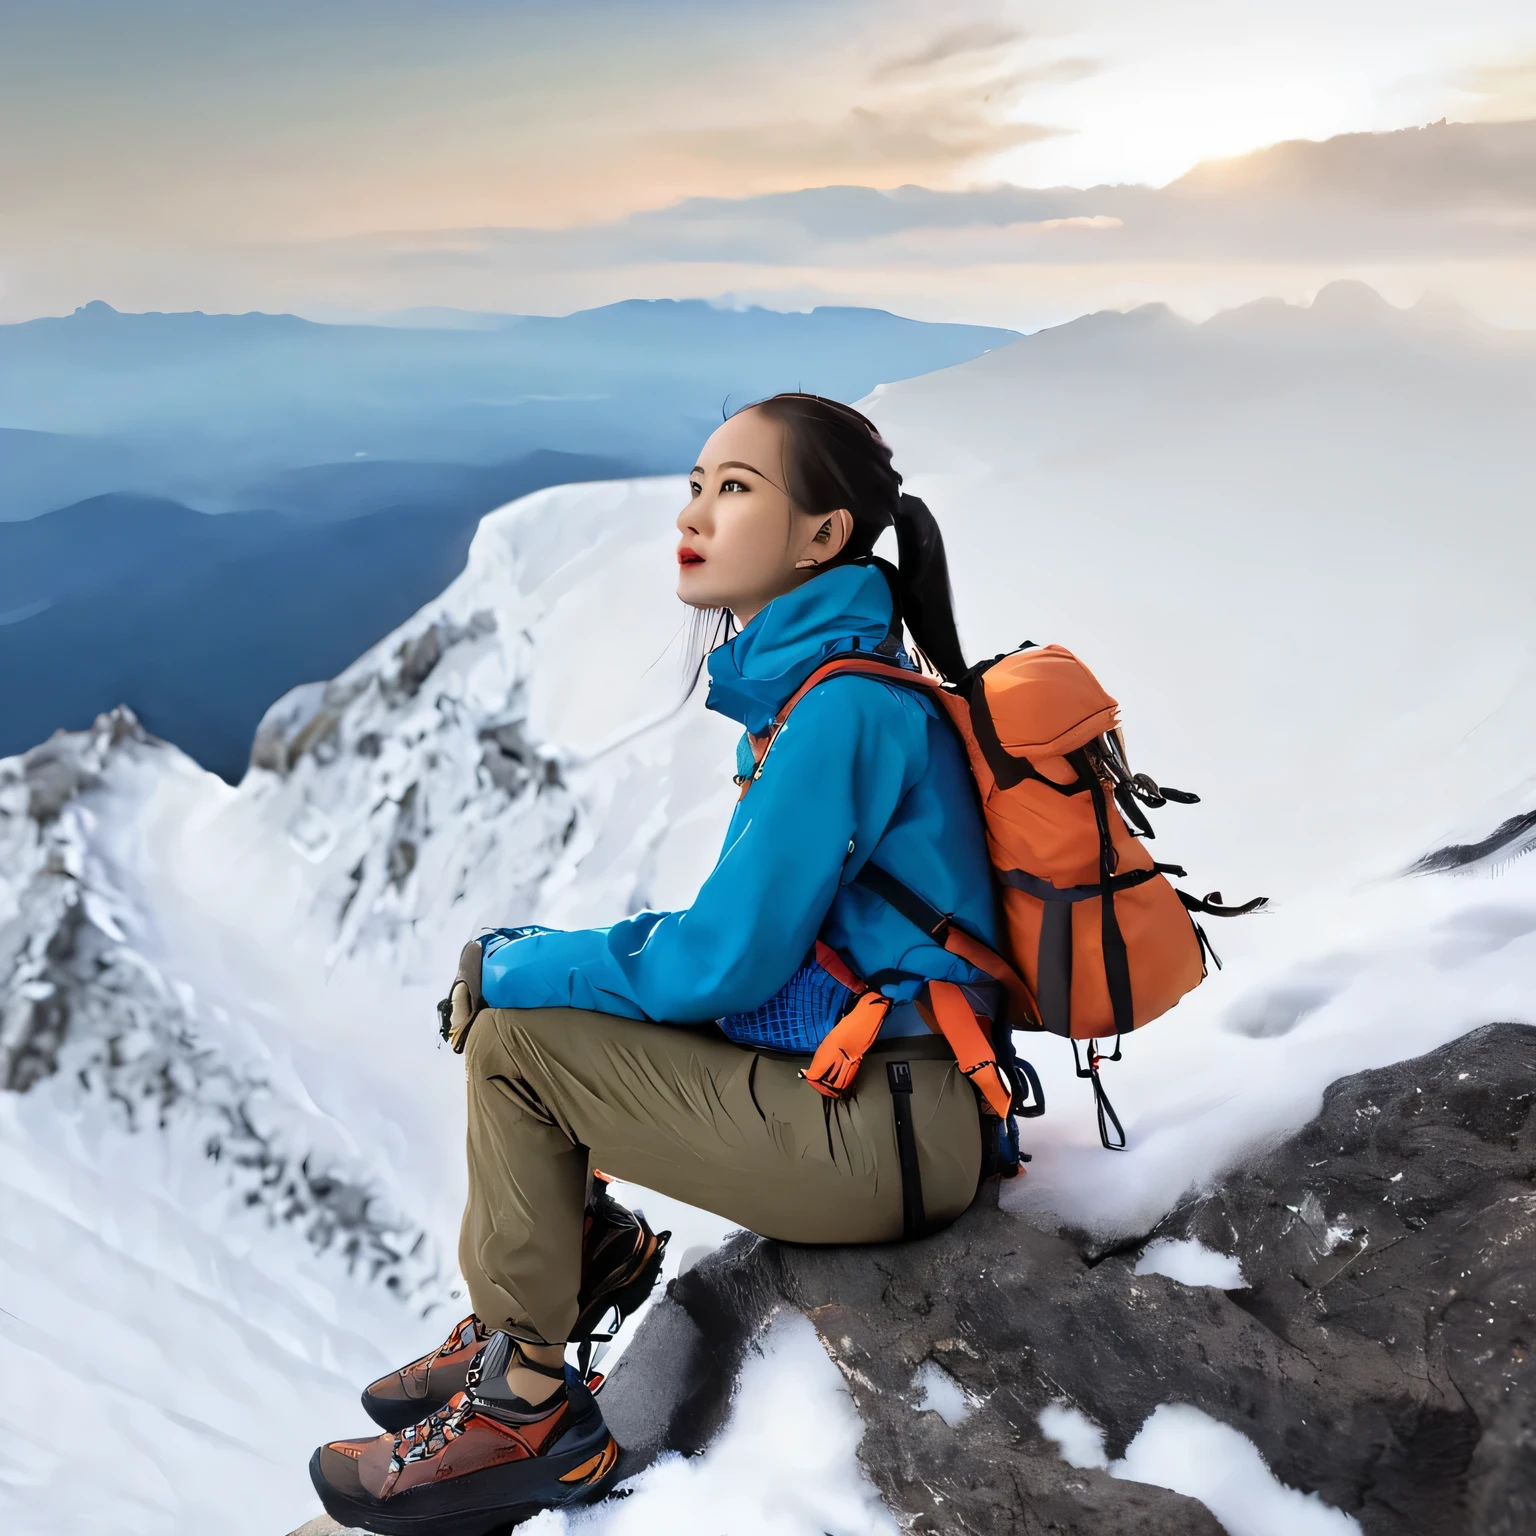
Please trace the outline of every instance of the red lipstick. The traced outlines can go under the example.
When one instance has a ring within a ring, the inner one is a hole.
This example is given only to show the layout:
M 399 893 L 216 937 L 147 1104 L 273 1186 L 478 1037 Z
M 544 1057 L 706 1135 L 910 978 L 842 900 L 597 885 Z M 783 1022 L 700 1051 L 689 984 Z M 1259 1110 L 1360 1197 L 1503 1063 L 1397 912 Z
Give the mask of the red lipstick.
M 680 546 L 677 552 L 677 558 L 680 566 L 686 566 L 699 563 L 704 563 L 704 557 L 699 554 L 688 546 Z

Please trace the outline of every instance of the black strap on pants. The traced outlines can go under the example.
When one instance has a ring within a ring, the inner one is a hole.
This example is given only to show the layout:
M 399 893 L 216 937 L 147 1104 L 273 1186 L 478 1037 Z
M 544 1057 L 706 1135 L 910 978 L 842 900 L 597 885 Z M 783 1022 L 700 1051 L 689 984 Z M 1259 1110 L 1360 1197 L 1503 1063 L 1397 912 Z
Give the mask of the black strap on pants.
M 927 1227 L 911 1107 L 912 1081 L 909 1062 L 893 1061 L 886 1064 L 892 1102 L 902 1187 L 903 1219 L 903 1237 L 908 1240 L 925 1235 Z

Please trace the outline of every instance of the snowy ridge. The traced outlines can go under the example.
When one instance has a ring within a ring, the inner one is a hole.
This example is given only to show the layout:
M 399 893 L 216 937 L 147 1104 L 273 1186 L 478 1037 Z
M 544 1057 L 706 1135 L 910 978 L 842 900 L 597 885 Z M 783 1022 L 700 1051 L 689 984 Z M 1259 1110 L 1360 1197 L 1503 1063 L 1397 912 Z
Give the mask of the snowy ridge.
M 113 786 L 126 779 L 202 780 L 203 774 L 174 750 L 147 739 L 124 710 L 0 766 L 0 964 L 5 1082 L 15 1091 L 0 1093 L 0 1379 L 5 1380 L 0 1496 L 6 1530 L 22 1536 L 68 1529 L 155 1533 L 228 1525 L 230 1488 L 241 1488 L 249 1530 L 280 1528 L 306 1506 L 291 1467 L 291 1438 L 311 1428 L 315 1436 L 358 1381 L 385 1367 L 391 1323 L 449 1299 L 439 1243 L 389 1198 L 390 1179 L 298 1085 L 245 1022 L 145 954 L 154 925 L 116 881 L 98 846 Z M 72 1438 L 59 1442 L 38 1404 L 68 1401 Z
M 332 682 L 291 693 L 268 713 L 253 747 L 254 772 L 241 791 L 266 820 L 281 816 L 287 841 L 315 866 L 315 899 L 332 934 L 331 963 L 358 961 L 441 972 L 440 936 L 451 925 L 505 923 L 548 908 L 546 887 L 570 884 L 580 866 L 589 903 L 599 827 L 634 760 L 623 739 L 637 733 L 671 764 L 677 748 L 668 738 L 697 720 L 697 708 L 675 721 L 667 718 L 682 696 L 675 657 L 646 677 L 643 663 L 661 659 L 672 634 L 653 624 L 649 652 L 605 650 L 606 633 L 568 658 L 540 653 L 533 634 L 543 624 L 583 618 L 562 612 L 561 595 L 597 570 L 612 583 L 632 544 L 644 543 L 643 566 L 654 571 L 655 544 L 666 540 L 675 482 L 572 488 L 536 495 L 484 520 L 464 574 L 442 597 Z M 634 908 L 640 865 L 613 886 L 616 916 Z
M 572 487 L 530 497 L 484 520 L 463 575 L 436 601 L 332 682 L 298 690 L 273 707 L 257 736 L 251 773 L 233 792 L 169 753 L 122 762 L 92 794 L 92 851 L 144 921 L 143 952 L 246 1026 L 394 1177 L 406 1208 L 451 1208 L 461 1186 L 458 1070 L 436 1037 L 434 1010 L 464 940 L 487 926 L 533 919 L 564 924 L 610 920 L 650 901 L 687 901 L 713 858 L 715 830 L 697 839 L 690 828 L 727 803 L 734 732 L 691 699 L 680 709 L 676 602 L 624 603 L 623 596 L 667 551 L 680 486 L 666 481 Z

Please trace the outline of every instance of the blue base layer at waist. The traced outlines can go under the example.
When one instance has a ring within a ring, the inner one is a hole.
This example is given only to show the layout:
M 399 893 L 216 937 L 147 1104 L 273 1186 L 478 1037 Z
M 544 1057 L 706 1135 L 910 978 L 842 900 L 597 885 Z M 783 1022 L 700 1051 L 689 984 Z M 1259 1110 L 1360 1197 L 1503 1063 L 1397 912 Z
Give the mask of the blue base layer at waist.
M 771 1023 L 758 1016 L 771 1010 L 719 1019 L 717 1023 L 730 1040 L 746 1048 L 768 1049 L 783 1053 L 811 1055 L 853 1000 L 853 993 L 840 988 L 842 995 L 835 1003 L 836 1012 L 819 1012 L 815 1003 L 827 1004 L 828 999 L 807 997 L 810 1007 L 783 1006 L 788 999 L 778 998 Z M 893 1002 L 876 1037 L 878 1042 L 915 1038 L 933 1034 L 914 1001 Z M 1000 988 L 991 983 L 965 984 L 960 988 L 977 1012 L 990 1019 L 995 1014 L 1000 998 Z

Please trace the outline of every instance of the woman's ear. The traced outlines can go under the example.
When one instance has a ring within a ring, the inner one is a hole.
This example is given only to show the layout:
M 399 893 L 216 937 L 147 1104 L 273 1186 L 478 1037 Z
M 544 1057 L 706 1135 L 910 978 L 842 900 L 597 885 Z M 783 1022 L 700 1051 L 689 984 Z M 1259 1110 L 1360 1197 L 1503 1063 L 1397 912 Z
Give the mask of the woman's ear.
M 811 569 L 824 564 L 837 557 L 847 544 L 853 530 L 853 519 L 848 509 L 837 509 L 819 517 L 815 524 L 815 532 L 810 536 L 805 554 L 795 561 L 795 570 Z

